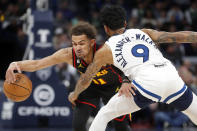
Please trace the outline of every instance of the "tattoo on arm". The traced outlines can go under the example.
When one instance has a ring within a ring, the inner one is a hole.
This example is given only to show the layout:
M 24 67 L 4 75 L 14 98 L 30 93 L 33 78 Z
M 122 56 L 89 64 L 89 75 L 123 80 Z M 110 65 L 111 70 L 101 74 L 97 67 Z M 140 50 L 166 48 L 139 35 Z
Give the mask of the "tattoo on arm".
M 156 41 L 158 43 L 196 43 L 197 41 L 197 32 L 187 31 L 179 31 L 181 32 L 176 32 L 172 33 L 168 32 L 164 32 L 159 35 Z
M 87 89 L 91 82 L 94 76 L 99 71 L 101 67 L 101 65 L 97 65 L 93 63 L 91 63 L 88 67 L 85 74 L 82 74 L 80 78 L 77 83 L 76 88 L 75 86 L 75 90 L 74 92 L 78 95 L 86 89 Z
M 90 64 L 87 69 L 85 73 L 86 74 L 81 75 L 81 76 L 76 85 L 74 93 L 77 95 L 78 95 L 87 88 L 88 88 L 88 87 L 92 81 L 92 80 L 96 74 L 101 68 L 101 67 L 106 65 L 107 64 L 113 64 L 113 58 L 111 52 L 111 51 L 108 46 L 104 45 L 102 48 L 97 51 L 94 57 L 93 63 Z
M 159 43 L 175 43 L 176 39 L 174 36 L 170 35 L 170 33 L 164 32 L 166 33 L 162 33 L 158 38 L 156 42 Z
M 188 35 L 187 41 L 190 41 L 192 43 L 196 43 L 197 41 L 197 33 L 195 32 L 192 32 L 188 33 L 189 37 Z

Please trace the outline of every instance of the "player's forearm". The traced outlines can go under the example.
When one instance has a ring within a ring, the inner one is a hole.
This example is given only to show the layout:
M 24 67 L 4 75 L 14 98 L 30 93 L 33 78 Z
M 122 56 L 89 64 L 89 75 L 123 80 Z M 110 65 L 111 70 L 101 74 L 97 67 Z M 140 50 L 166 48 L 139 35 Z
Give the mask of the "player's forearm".
M 37 70 L 42 69 L 42 67 L 38 65 L 38 64 L 37 60 L 27 60 L 23 61 L 18 61 L 17 64 L 21 70 L 22 71 L 33 72 Z
M 197 32 L 187 31 L 181 31 L 179 32 L 172 32 L 174 33 L 168 32 L 163 32 L 159 34 L 161 35 L 158 35 L 156 42 L 159 43 L 197 43 Z
M 77 83 L 75 88 L 74 92 L 77 96 L 86 89 L 88 88 L 92 81 L 94 75 L 96 75 L 96 73 L 100 70 L 101 66 L 102 65 L 96 65 L 95 63 L 91 63 L 88 67 L 84 75 L 83 73 L 80 77 L 80 78 Z
M 81 75 L 80 78 L 77 83 L 75 88 L 74 92 L 77 96 L 81 93 L 88 88 L 91 82 L 91 79 L 89 78 L 85 78 L 85 76 Z

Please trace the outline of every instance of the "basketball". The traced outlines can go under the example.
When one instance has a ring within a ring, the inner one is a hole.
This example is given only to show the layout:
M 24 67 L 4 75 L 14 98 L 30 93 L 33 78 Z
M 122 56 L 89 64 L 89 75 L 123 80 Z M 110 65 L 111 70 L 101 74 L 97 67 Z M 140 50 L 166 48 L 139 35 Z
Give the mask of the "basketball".
M 7 98 L 15 102 L 20 102 L 25 100 L 31 95 L 32 89 L 32 83 L 30 79 L 25 75 L 20 73 L 15 73 L 16 81 L 13 83 L 8 83 L 5 81 L 3 86 L 3 90 L 4 94 L 8 97 Z

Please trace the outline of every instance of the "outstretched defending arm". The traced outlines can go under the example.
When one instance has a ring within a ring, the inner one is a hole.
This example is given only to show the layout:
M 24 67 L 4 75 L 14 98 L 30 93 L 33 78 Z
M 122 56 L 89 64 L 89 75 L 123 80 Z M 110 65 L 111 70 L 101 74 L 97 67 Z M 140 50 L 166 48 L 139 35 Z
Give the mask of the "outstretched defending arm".
M 187 31 L 171 32 L 158 31 L 150 29 L 142 29 L 142 31 L 146 33 L 151 37 L 153 41 L 159 44 L 160 43 L 196 43 L 197 41 L 197 32 Z
M 107 64 L 113 64 L 113 59 L 111 51 L 109 47 L 105 44 L 102 48 L 97 51 L 94 57 L 93 63 L 90 64 L 87 69 L 85 73 L 80 76 L 80 78 L 77 83 L 75 88 L 74 92 L 72 92 L 69 96 L 69 98 L 68 98 L 70 102 L 74 104 L 74 102 L 78 97 L 78 95 L 86 89 L 87 89 L 90 84 L 92 80 L 94 75 L 96 75 L 96 74 L 101 68 L 101 67 L 106 65 Z

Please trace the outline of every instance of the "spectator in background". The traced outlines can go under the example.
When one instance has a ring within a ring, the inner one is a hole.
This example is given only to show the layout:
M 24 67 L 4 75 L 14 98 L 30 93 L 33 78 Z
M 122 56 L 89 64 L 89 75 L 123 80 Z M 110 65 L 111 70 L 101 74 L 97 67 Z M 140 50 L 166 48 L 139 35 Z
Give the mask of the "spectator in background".
M 171 44 L 167 44 L 165 49 L 164 56 L 168 59 L 177 67 L 179 67 L 181 65 L 182 61 L 183 54 L 182 53 L 180 49 L 179 45 Z
M 55 36 L 53 42 L 54 40 L 53 44 L 54 42 L 54 47 L 57 51 L 58 50 L 62 48 L 71 47 L 72 46 L 71 43 L 70 39 L 69 39 L 67 34 L 65 33 L 64 32 L 62 28 L 56 28 L 55 32 Z
M 182 49 L 183 45 L 179 44 L 180 45 L 176 44 L 171 44 L 165 43 L 167 44 L 160 45 L 161 50 L 164 56 L 168 59 L 177 67 L 179 67 L 181 65 L 183 56 L 184 55 L 184 51 Z M 166 29 L 167 30 L 170 32 L 174 32 L 177 31 L 177 26 L 176 28 L 175 24 L 171 23 L 169 23 L 165 25 L 164 30 Z
M 173 2 L 177 4 L 183 9 L 188 8 L 191 2 L 190 1 L 192 0 L 172 0 Z
M 27 41 L 26 37 L 22 31 L 21 27 L 15 19 L 11 19 L 8 23 L 2 25 L 2 30 L 0 30 L 0 41 L 1 45 L 0 58 L 2 61 L 0 64 L 1 69 L 2 73 L 0 74 L 0 78 L 3 79 L 4 79 L 4 77 L 3 73 L 5 73 L 6 69 L 11 61 L 17 60 L 21 60 L 23 56 L 27 42 L 26 39 Z
M 67 20 L 71 20 L 75 15 L 73 10 L 72 9 L 71 7 L 70 9 L 69 2 L 67 1 L 62 1 L 60 5 L 59 3 L 59 11 L 62 12 L 63 16 L 63 18 Z
M 187 44 L 189 45 L 184 44 L 185 54 L 187 56 L 197 56 L 197 44 L 195 43 L 191 43 L 193 44 Z
M 163 5 L 162 1 L 156 1 L 153 7 L 153 10 L 155 11 L 152 11 L 156 19 L 157 17 L 157 20 L 160 16 L 160 13 L 163 9 Z
M 145 16 L 142 18 L 141 23 L 142 27 L 146 24 L 150 24 L 154 26 L 155 28 L 157 24 L 157 22 L 154 17 L 152 12 L 149 8 L 145 13 Z
M 139 23 L 145 14 L 145 5 L 142 1 L 140 4 L 140 1 L 137 5 L 138 7 L 137 8 L 133 8 L 131 11 L 131 17 L 129 22 L 129 26 L 132 27 L 136 28 L 136 27 L 140 26 Z
M 26 35 L 22 28 L 22 24 L 21 22 L 17 29 L 17 39 L 19 48 L 21 52 L 20 54 L 20 58 L 23 58 L 24 53 L 26 49 L 28 42 L 28 38 L 27 33 Z
M 154 106 L 158 106 L 157 110 L 154 114 L 154 118 L 155 122 L 156 131 L 163 131 L 165 127 L 166 128 L 171 127 L 177 127 L 175 128 L 179 127 L 178 130 L 179 131 L 180 131 L 180 127 L 181 128 L 187 124 L 189 122 L 190 122 L 189 118 L 184 114 L 181 112 L 176 110 L 175 108 L 164 103 L 155 103 L 156 105 Z
M 56 19 L 54 23 L 54 26 L 57 27 L 64 27 L 68 22 L 68 20 L 64 18 L 63 13 L 61 11 L 57 11 L 56 14 Z
M 101 26 L 99 20 L 99 15 L 97 11 L 94 11 L 90 14 L 92 14 L 91 23 L 97 28 L 99 28 Z
M 187 22 L 191 25 L 197 22 L 197 1 L 195 1 L 197 0 L 193 1 L 190 7 L 185 11 L 185 15 Z
M 164 10 L 163 10 L 159 12 L 159 17 L 158 15 L 157 22 L 158 22 L 157 25 L 160 29 L 164 23 L 165 24 L 167 21 L 166 15 L 166 11 Z
M 7 0 L 1 0 L 0 3 L 0 10 L 3 12 L 5 12 L 9 3 L 11 3 Z
M 56 71 L 58 72 L 59 76 L 60 79 L 68 90 L 69 92 L 74 90 L 75 84 L 79 77 L 79 73 L 77 73 L 77 70 L 70 65 L 66 63 L 60 63 L 62 64 L 57 64 L 56 67 Z M 56 28 L 54 33 L 55 35 L 53 41 L 55 50 L 58 50 L 64 48 L 70 47 L 72 46 L 71 43 L 70 39 L 69 39 L 67 34 L 64 32 L 63 28 L 57 27 L 59 28 Z
M 4 75 L 7 67 L 10 62 L 16 60 L 21 60 L 23 56 L 26 47 L 27 41 L 27 37 L 24 33 L 22 29 L 22 24 L 19 20 L 19 17 L 23 15 L 23 14 L 26 10 L 28 6 L 28 1 L 24 0 L 13 1 L 5 0 L 0 0 L 0 39 L 1 47 L 0 54 L 2 62 L 0 64 L 1 70 L 0 79 L 4 80 Z
M 72 73 L 71 68 L 69 64 L 65 63 L 61 63 L 61 64 L 56 65 L 55 70 L 56 68 L 56 72 L 58 73 L 59 78 L 62 82 L 66 88 L 68 92 L 69 93 L 74 90 L 75 85 L 78 78 L 79 78 L 79 74 L 75 73 L 74 75 L 73 72 Z M 74 68 L 73 69 L 74 71 Z
M 167 19 L 169 22 L 178 23 L 182 21 L 184 17 L 183 13 L 180 8 L 177 4 L 173 4 L 172 7 L 167 14 Z
M 196 79 L 197 81 L 196 76 L 193 75 L 192 72 L 191 68 L 192 66 L 190 62 L 186 60 L 185 60 L 180 68 L 178 69 L 179 73 L 179 74 L 183 80 L 188 86 L 189 87 L 190 87 L 195 94 L 197 94 L 197 90 Z
M 131 15 L 129 19 L 128 20 L 128 26 L 131 28 L 138 28 L 141 26 L 137 23 L 139 23 L 139 18 L 137 9 L 134 9 L 131 11 Z

